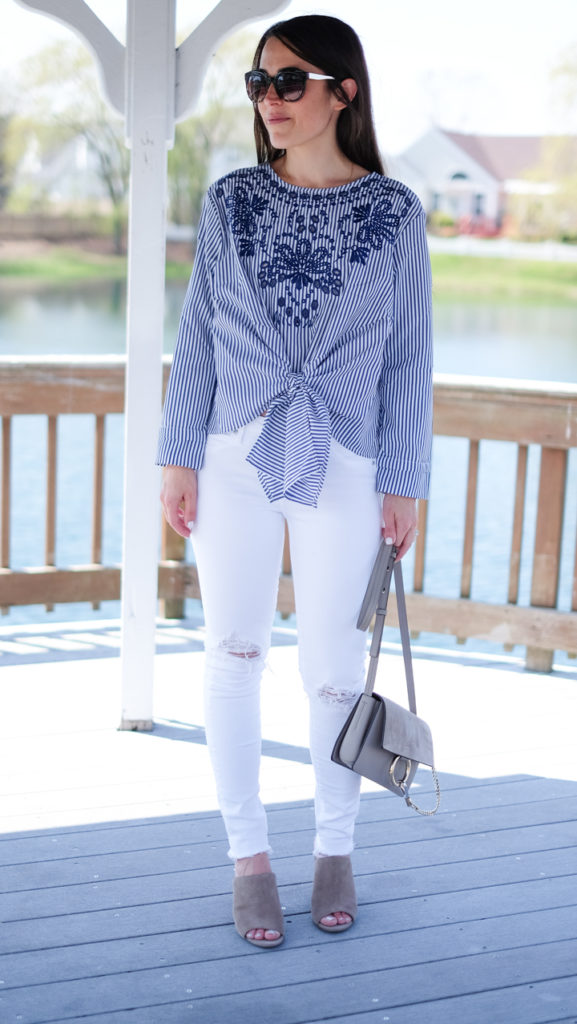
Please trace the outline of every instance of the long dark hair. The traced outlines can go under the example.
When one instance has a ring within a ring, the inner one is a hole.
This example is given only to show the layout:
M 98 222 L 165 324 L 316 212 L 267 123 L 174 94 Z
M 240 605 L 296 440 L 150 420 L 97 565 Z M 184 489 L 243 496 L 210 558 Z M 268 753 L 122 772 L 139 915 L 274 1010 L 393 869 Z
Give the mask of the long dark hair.
M 253 61 L 253 69 L 259 68 L 263 49 L 268 39 L 275 37 L 303 60 L 321 69 L 323 73 L 333 75 L 336 80 L 325 83 L 346 106 L 340 113 L 337 123 L 337 143 L 347 158 L 370 171 L 386 174 L 377 145 L 372 113 L 369 76 L 361 43 L 357 35 L 349 25 L 334 17 L 319 15 L 306 15 L 275 23 L 264 33 L 257 46 Z M 254 129 L 258 163 L 273 162 L 286 152 L 271 145 L 267 130 L 255 102 Z M 345 78 L 353 78 L 357 85 L 357 92 L 351 103 L 340 84 Z

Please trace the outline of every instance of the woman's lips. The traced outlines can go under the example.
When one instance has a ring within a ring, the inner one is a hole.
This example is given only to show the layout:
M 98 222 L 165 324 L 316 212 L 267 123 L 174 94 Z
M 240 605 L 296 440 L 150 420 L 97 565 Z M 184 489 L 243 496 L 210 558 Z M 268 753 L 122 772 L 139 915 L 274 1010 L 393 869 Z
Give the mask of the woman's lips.
M 290 119 L 287 117 L 273 117 L 275 118 L 270 118 L 267 120 L 267 124 L 275 124 L 284 123 L 288 121 Z

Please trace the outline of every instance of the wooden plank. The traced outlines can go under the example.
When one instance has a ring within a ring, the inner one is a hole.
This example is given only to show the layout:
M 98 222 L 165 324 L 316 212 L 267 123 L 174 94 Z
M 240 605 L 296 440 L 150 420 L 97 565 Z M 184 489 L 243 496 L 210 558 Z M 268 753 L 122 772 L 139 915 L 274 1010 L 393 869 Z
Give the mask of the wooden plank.
M 0 941 L 3 952 L 29 951 L 81 944 L 86 941 L 101 942 L 143 935 L 185 931 L 193 925 L 204 930 L 224 925 L 230 928 L 231 916 L 230 884 L 219 893 L 192 898 L 188 896 L 171 900 L 151 901 L 128 907 L 119 904 L 113 909 L 93 910 L 87 913 L 61 914 L 12 921 Z M 357 882 L 360 911 L 355 927 L 355 935 L 378 935 L 386 918 L 388 932 L 402 930 L 410 919 L 412 929 L 418 929 L 451 923 L 467 922 L 486 918 L 489 913 L 495 917 L 574 906 L 575 897 L 575 877 L 562 876 L 503 884 L 498 882 L 491 886 L 467 891 L 431 893 L 424 900 L 421 894 L 391 898 L 391 893 L 378 899 L 372 891 L 372 876 L 360 877 Z M 311 882 L 310 873 L 306 881 L 281 886 L 282 903 L 291 914 L 309 912 Z
M 473 994 L 395 1008 L 393 1017 L 388 1018 L 398 1024 L 422 1024 L 425 1019 L 427 1024 L 522 1024 L 574 1024 L 577 1016 L 577 988 L 574 976 L 519 986 L 513 985 L 492 991 Z M 343 1016 L 331 1017 L 331 1024 L 382 1024 L 385 1005 L 378 1010 Z M 183 1012 L 180 1006 L 167 1007 L 163 1020 L 167 1024 L 171 1024 L 179 1019 L 177 1015 Z M 103 1024 L 122 1024 L 119 1017 L 104 1015 Z M 86 1024 L 93 1024 L 96 1018 L 86 1018 Z M 560 1019 L 559 1013 L 571 1015 Z M 135 1019 L 128 1015 L 127 1022 Z
M 195 916 L 184 943 L 180 932 L 147 934 L 95 944 L 88 934 L 85 942 L 73 947 L 61 947 L 5 954 L 2 964 L 4 976 L 9 978 L 9 987 L 3 988 L 3 993 L 24 987 L 34 978 L 34 986 L 73 981 L 79 978 L 96 979 L 117 976 L 119 965 L 123 972 L 143 972 L 156 969 L 162 961 L 173 967 L 184 964 L 192 967 L 235 956 L 238 951 L 238 939 L 230 925 L 206 930 Z M 427 951 L 436 950 L 439 960 L 458 958 L 464 948 L 486 952 L 525 947 L 528 936 L 538 934 L 540 943 L 554 943 L 575 939 L 575 906 L 497 917 L 485 917 L 480 920 L 432 925 L 426 930 L 411 928 L 401 932 L 394 938 L 409 962 L 426 962 Z M 298 913 L 291 909 L 287 915 L 287 927 L 292 924 L 289 954 L 293 960 L 301 961 L 312 926 L 308 912 Z M 357 928 L 349 937 L 350 965 L 365 963 L 371 969 L 371 957 L 366 955 L 375 935 L 362 935 Z M 297 976 L 311 978 L 310 966 Z M 400 960 L 395 956 L 387 958 L 396 966 Z M 322 944 L 331 947 L 331 940 L 325 938 Z M 341 945 L 341 956 L 346 955 Z
M 120 599 L 120 568 L 91 564 L 65 567 L 41 566 L 15 570 L 0 568 L 0 604 L 23 605 L 42 603 L 94 602 Z M 159 565 L 159 593 L 161 597 L 174 598 L 181 594 L 185 596 L 200 596 L 195 566 L 184 563 L 169 562 Z
M 474 439 L 512 440 L 519 444 L 536 444 L 558 448 L 577 447 L 577 387 L 569 384 L 558 385 L 497 380 L 486 381 L 435 374 L 435 433 Z M 71 412 L 101 414 L 123 411 L 125 356 L 43 358 L 0 357 L 0 416 L 35 413 L 54 415 Z M 171 359 L 165 356 L 163 363 L 165 385 L 169 374 Z
M 369 873 L 375 850 L 385 849 L 389 871 L 426 867 L 432 863 L 445 865 L 489 858 L 531 854 L 542 850 L 566 848 L 577 845 L 577 821 L 565 821 L 550 823 L 536 820 L 525 826 L 519 825 L 500 829 L 489 819 L 488 827 L 482 830 L 482 823 L 470 834 L 408 842 L 398 835 L 395 843 L 383 846 L 383 824 L 357 825 L 357 837 L 359 852 L 356 862 L 360 871 Z M 4 867 L 2 885 L 3 895 L 13 894 L 16 906 L 18 893 L 35 889 L 39 895 L 43 890 L 91 884 L 96 877 L 102 884 L 120 877 L 133 879 L 148 875 L 184 872 L 192 867 L 197 871 L 215 864 L 214 844 L 191 844 L 143 851 L 119 852 L 60 860 Z M 311 837 L 309 831 L 274 840 L 278 858 L 305 857 L 310 853 Z M 225 852 L 224 847 L 221 852 L 223 863 Z
M 123 412 L 124 400 L 125 356 L 88 357 L 36 358 L 30 355 L 25 358 L 2 356 L 0 360 L 0 416 L 27 414 L 59 415 L 64 414 L 86 414 L 103 415 Z M 167 380 L 170 367 L 170 359 L 166 357 L 163 361 L 164 384 Z
M 2 420 L 2 467 L 1 490 L 1 525 L 0 548 L 0 567 L 8 567 L 10 563 L 10 533 L 11 487 L 11 418 L 4 416 Z
M 456 821 L 453 809 L 432 822 L 420 822 L 409 817 L 389 825 L 385 832 L 381 820 L 360 821 L 357 826 L 358 861 L 363 870 L 370 870 L 370 853 L 377 846 L 387 850 L 387 861 L 390 867 L 417 866 L 444 859 L 447 863 L 459 860 L 482 858 L 490 846 L 491 856 L 532 852 L 543 847 L 560 848 L 577 840 L 577 799 L 565 797 L 533 803 L 461 810 Z M 205 826 L 191 827 L 183 842 L 125 850 L 105 848 L 92 854 L 84 843 L 85 854 L 80 854 L 78 843 L 74 847 L 74 863 L 63 852 L 59 859 L 39 860 L 30 852 L 28 862 L 12 861 L 4 855 L 3 886 L 5 892 L 29 887 L 26 880 L 30 875 L 38 889 L 42 888 L 42 879 L 47 878 L 49 886 L 75 884 L 91 880 L 96 871 L 102 881 L 137 871 L 141 859 L 146 855 L 153 865 L 158 858 L 169 871 L 186 870 L 193 859 L 195 867 L 205 867 L 214 862 L 214 841 L 224 842 L 221 829 L 217 831 L 208 823 L 209 839 L 205 839 Z M 310 822 L 305 820 L 305 828 L 299 828 L 297 820 L 291 830 L 285 821 L 285 832 L 271 832 L 277 854 L 282 857 L 305 856 L 311 848 Z M 410 852 L 404 851 L 404 843 L 410 843 Z M 545 845 L 541 834 L 548 836 Z
M 64 569 L 49 566 L 15 570 L 0 569 L 0 604 L 23 605 L 42 603 L 91 602 L 103 600 L 120 600 L 120 569 L 96 565 L 87 566 L 74 566 Z
M 567 451 L 558 449 L 543 448 L 541 455 L 541 462 L 531 592 L 531 606 L 556 607 L 559 582 L 561 545 L 567 464 Z M 526 655 L 526 667 L 538 671 L 551 671 L 554 649 L 548 651 L 541 642 L 535 647 L 529 646 Z
M 191 563 L 184 563 L 177 561 L 166 561 L 160 563 L 159 572 L 159 596 L 166 600 L 177 599 L 181 597 L 200 599 L 200 588 L 196 566 Z M 291 594 L 292 592 L 292 580 L 291 582 Z
M 0 844 L 31 840 L 38 837 L 54 837 L 57 843 L 62 835 L 79 836 L 95 832 L 140 829 L 145 831 L 175 824 L 181 828 L 191 821 L 203 821 L 218 819 L 219 813 L 215 810 L 196 811 L 192 817 L 188 814 L 169 814 L 161 818 L 151 817 L 131 818 L 126 820 L 118 819 L 102 822 L 76 823 L 71 826 L 56 826 L 33 829 L 14 830 L 7 836 L 0 835 Z M 384 791 L 362 793 L 360 815 L 367 820 L 395 821 L 406 820 L 407 814 L 403 804 Z M 501 778 L 469 778 L 465 776 L 446 775 L 442 771 L 439 775 L 444 795 L 452 790 L 483 793 L 501 785 Z M 274 816 L 279 813 L 291 813 L 293 809 L 298 810 L 301 827 L 313 827 L 313 818 L 307 826 L 307 816 L 311 814 L 312 805 L 310 800 L 284 800 L 279 804 L 267 802 L 268 814 Z M 505 776 L 507 784 L 528 780 L 533 783 L 533 777 L 519 776 Z M 573 783 L 555 779 L 555 784 L 572 787 Z M 491 798 L 481 801 L 481 806 L 492 806 Z M 419 820 L 415 815 L 409 815 L 415 827 Z M 574 795 L 574 790 L 567 789 L 568 795 Z M 415 781 L 424 771 L 420 768 Z M 444 800 L 442 814 L 448 805 Z M 153 731 L 149 737 L 153 739 L 157 733 Z M 367 812 L 364 808 L 365 804 L 371 808 Z M 473 802 L 470 806 L 478 806 Z
M 2 420 L 2 471 L 0 489 L 0 568 L 7 568 L 10 564 L 11 499 L 11 418 L 3 415 Z M 9 613 L 9 604 L 0 601 L 1 614 Z
M 102 537 L 103 515 L 104 481 L 105 418 L 100 415 L 95 417 L 94 455 L 93 474 L 92 536 L 91 541 L 91 558 L 93 564 L 102 564 Z
M 412 629 L 464 637 L 479 637 L 498 644 L 529 645 L 551 649 L 573 650 L 577 633 L 577 615 L 573 612 L 561 612 L 554 609 L 534 608 L 491 604 L 463 599 L 454 599 L 411 593 L 406 595 L 408 618 Z M 160 568 L 160 584 L 162 596 L 168 597 L 183 593 L 187 597 L 200 598 L 200 590 L 195 566 L 171 564 Z M 294 593 L 292 577 L 280 576 L 277 608 L 284 613 L 294 612 Z M 398 628 L 395 598 L 392 594 L 386 624 Z
M 575 556 L 573 574 L 573 578 L 572 595 L 571 606 L 572 610 L 577 612 L 577 537 L 576 535 L 575 544 Z M 577 647 L 573 649 L 577 651 Z
M 577 387 L 573 385 L 545 386 L 538 384 L 498 381 L 483 383 L 481 378 L 473 384 L 456 377 L 451 379 L 446 375 L 437 375 L 435 377 L 434 400 L 434 430 L 436 434 L 465 437 L 475 440 L 509 440 L 523 445 L 536 444 L 543 446 L 566 449 L 577 446 Z
M 161 525 L 161 562 L 168 562 L 185 563 L 186 540 L 170 527 L 163 515 Z M 184 617 L 184 599 L 180 597 L 174 597 L 170 599 L 161 598 L 159 612 L 162 617 L 169 619 L 180 619 Z M 162 583 L 159 588 L 162 592 Z
M 413 577 L 413 590 L 416 592 L 422 592 L 424 588 L 424 575 L 428 509 L 428 502 L 424 500 L 420 500 L 418 504 L 418 515 L 417 528 L 418 532 L 415 544 L 415 553 Z
M 54 566 L 55 562 L 56 530 L 57 467 L 57 417 L 49 415 L 48 420 L 47 445 L 46 505 L 45 520 L 45 566 Z M 46 611 L 52 611 L 55 606 L 51 603 L 45 603 Z
M 70 857 L 79 857 L 152 850 L 176 847 L 194 847 L 201 843 L 225 842 L 224 826 L 218 811 L 204 813 L 103 825 L 95 824 L 80 828 L 48 829 L 42 831 L 0 835 L 0 866 L 55 861 Z M 532 779 L 520 777 L 516 780 L 505 779 L 490 786 L 482 779 L 477 786 L 450 788 L 450 777 L 441 774 L 442 802 L 440 814 L 452 817 L 458 812 L 534 803 L 543 801 L 560 802 L 577 795 L 577 784 L 557 779 Z M 362 795 L 357 827 L 377 823 L 383 829 L 382 842 L 384 846 L 397 840 L 397 828 L 409 819 L 412 838 L 420 820 L 409 815 L 401 803 L 379 793 Z M 269 833 L 274 844 L 283 833 L 310 832 L 314 826 L 312 801 L 292 806 L 267 807 Z M 425 821 L 418 838 L 426 839 L 428 831 Z
M 518 599 L 522 542 L 525 504 L 528 456 L 528 447 L 521 444 L 518 448 L 516 481 L 514 505 L 513 528 L 509 572 L 508 596 L 506 600 L 515 605 Z
M 48 420 L 47 447 L 47 469 L 46 492 L 45 537 L 45 564 L 50 567 L 55 565 L 56 513 L 57 454 L 57 418 L 49 415 Z
M 377 938 L 355 940 L 351 935 L 344 941 L 316 940 L 312 957 L 310 942 L 300 949 L 287 946 L 266 957 L 256 949 L 247 954 L 245 945 L 237 954 L 199 964 L 165 963 L 159 967 L 100 977 L 94 974 L 62 983 L 33 985 L 3 991 L 4 1014 L 18 1014 L 24 1024 L 36 1024 L 89 1013 L 98 1008 L 99 1013 L 149 1007 L 162 1007 L 170 1002 L 191 1003 L 202 1015 L 203 1024 L 242 1019 L 250 1001 L 252 1019 L 270 1019 L 271 1010 L 277 1022 L 311 1021 L 311 1005 L 325 1008 L 330 997 L 342 1015 L 369 1007 L 369 997 L 388 1007 L 433 1000 L 573 976 L 577 950 L 577 940 L 563 940 L 494 950 L 463 955 L 461 944 L 458 956 L 447 956 L 437 936 L 411 932 Z M 358 970 L 363 971 L 363 985 L 358 984 Z M 437 939 L 432 948 L 429 939 Z
M 452 599 L 412 593 L 407 595 L 408 615 L 412 630 L 464 637 L 479 637 L 498 644 L 524 645 L 551 650 L 574 651 L 577 632 L 577 611 L 563 612 L 552 609 L 489 604 L 468 599 Z M 39 603 L 94 602 L 120 599 L 120 568 L 89 565 L 64 568 L 48 567 L 31 567 L 22 570 L 0 569 L 0 606 L 35 604 Z M 201 598 L 195 565 L 186 563 L 166 562 L 159 566 L 159 597 L 168 600 L 178 600 L 182 597 Z M 294 612 L 294 594 L 292 577 L 280 576 L 277 608 L 283 613 Z M 387 626 L 398 627 L 395 600 L 392 595 L 387 618 Z
M 472 573 L 474 536 L 476 515 L 477 489 L 479 464 L 479 441 L 470 441 L 467 481 L 464 542 L 463 549 L 460 597 L 470 598 Z
M 560 612 L 553 609 L 529 608 L 507 605 L 496 605 L 464 599 L 451 599 L 411 593 L 406 595 L 408 617 L 412 629 L 464 637 L 473 636 L 483 638 L 499 644 L 530 644 L 552 649 L 569 650 L 574 648 L 577 625 L 577 616 L 572 612 Z M 200 598 L 200 591 L 195 565 L 169 565 L 161 569 L 161 591 L 164 596 L 172 596 L 182 592 L 187 597 Z M 277 608 L 282 612 L 294 612 L 294 590 L 291 576 L 280 576 Z M 392 594 L 387 615 L 387 625 L 398 627 L 395 598 Z
M 533 849 L 535 840 L 517 830 L 558 826 L 573 834 L 577 809 L 577 798 L 572 795 L 520 803 L 514 800 L 493 806 L 463 807 L 456 801 L 440 812 L 433 822 L 407 813 L 400 819 L 384 818 L 379 809 L 374 816 L 361 815 L 357 826 L 359 849 L 372 848 L 375 844 L 386 848 L 391 858 L 396 858 L 398 848 L 409 841 L 420 857 L 419 843 L 428 844 L 429 856 L 433 845 L 441 847 L 447 838 L 456 843 L 482 831 L 484 841 L 497 841 L 501 831 L 510 834 L 511 841 L 520 844 L 519 848 Z M 309 807 L 292 815 L 275 816 L 269 809 L 272 839 L 280 856 L 303 855 L 309 849 L 312 824 Z M 220 820 L 200 816 L 186 828 L 173 826 L 168 829 L 169 836 L 177 835 L 176 849 L 191 849 L 201 865 L 210 857 L 211 843 L 224 840 Z M 94 836 L 97 855 L 132 855 L 131 846 L 118 848 L 123 841 L 118 829 L 107 829 L 102 837 Z M 167 853 L 173 843 L 163 839 L 159 825 L 153 827 L 151 837 L 141 825 L 136 831 L 137 852 L 148 850 Z M 81 850 L 92 850 L 92 843 L 73 830 L 70 842 L 64 844 L 64 851 L 72 847 L 79 862 L 76 870 L 81 871 L 84 859 Z M 11 840 L 6 849 L 10 850 L 14 843 L 28 851 L 25 855 L 33 871 L 35 841 Z M 43 851 L 45 845 L 57 846 L 53 858 L 57 862 L 61 839 L 57 833 L 49 833 L 49 843 L 43 844 L 40 838 L 38 848 Z M 402 803 L 387 795 L 385 805 L 393 809 Z M 3 853 L 2 861 L 6 865 L 11 864 L 10 853 Z M 45 870 L 50 871 L 49 863 L 41 857 Z M 17 865 L 23 862 L 17 858 L 13 863 Z M 94 835 L 91 829 L 86 836 Z
M 453 995 L 446 999 L 428 1000 L 408 1005 L 394 1007 L 393 1015 L 389 1015 L 390 1006 L 388 1000 L 371 997 L 371 1003 L 381 1003 L 380 1009 L 366 1011 L 364 1007 L 360 1012 L 350 1015 L 327 1018 L 325 1009 L 327 998 L 317 1000 L 310 1006 L 308 1016 L 294 1016 L 279 1018 L 275 999 L 275 1019 L 281 1024 L 316 1024 L 330 1019 L 331 1024 L 380 1024 L 387 1019 L 399 1024 L 465 1024 L 575 1024 L 577 1013 L 574 977 L 569 977 L 481 992 L 463 996 Z M 143 1017 L 143 1010 L 128 1010 L 66 1019 L 71 1024 L 155 1024 L 153 1016 Z M 162 1004 L 162 1024 L 182 1024 L 186 1014 L 198 1009 L 198 1004 L 193 1001 Z M 232 1012 L 235 1024 L 252 1024 L 254 1017 L 249 996 L 241 996 Z M 225 1012 L 223 1006 L 213 1007 L 211 1001 L 202 1002 L 203 1021 L 219 1023 L 214 1013 Z M 556 1012 L 571 1013 L 566 1018 L 552 1017 Z M 282 993 L 290 1004 L 290 992 Z M 268 993 L 269 1003 L 275 994 Z
M 496 605 L 465 599 L 450 599 L 417 594 L 406 594 L 408 618 L 412 628 L 420 630 L 463 637 L 479 637 L 498 644 L 520 644 L 568 651 L 574 649 L 577 626 L 577 615 L 573 612 L 560 612 L 553 609 L 531 608 L 507 605 Z M 394 596 L 387 612 L 387 624 L 399 627 Z
M 33 889 L 3 895 L 1 903 L 5 922 L 60 915 L 63 904 L 69 914 L 150 904 L 184 898 L 204 897 L 231 890 L 231 866 L 224 863 L 225 851 L 222 866 L 195 868 L 193 858 L 179 870 L 133 878 L 100 879 L 84 884 Z M 575 882 L 575 856 L 573 846 L 544 852 L 540 850 L 455 862 L 443 866 L 442 862 L 405 867 L 401 865 L 383 873 L 375 872 L 375 849 L 355 860 L 355 869 L 359 891 L 367 891 L 369 899 L 401 899 L 417 895 L 428 896 L 434 893 L 465 891 L 492 887 L 497 883 L 519 882 L 571 874 Z M 310 879 L 312 859 L 308 853 L 284 859 L 280 881 L 283 886 Z M 371 883 L 366 890 L 367 878 Z
M 32 360 L 27 358 L 24 366 L 22 360 L 0 359 L 0 411 L 5 415 L 32 414 L 54 415 L 89 412 L 102 415 L 112 412 L 122 412 L 124 405 L 124 357 L 93 359 Z
M 292 568 L 290 548 L 290 538 L 288 530 L 288 526 L 285 522 L 284 540 L 283 544 L 282 565 L 282 573 L 286 575 L 292 574 Z
M 93 564 L 102 564 L 102 537 L 104 490 L 104 450 L 105 428 L 105 417 L 101 415 L 95 417 L 94 461 L 93 466 L 92 524 L 91 551 L 91 559 Z M 98 610 L 101 606 L 99 601 L 95 601 L 91 604 L 94 610 Z

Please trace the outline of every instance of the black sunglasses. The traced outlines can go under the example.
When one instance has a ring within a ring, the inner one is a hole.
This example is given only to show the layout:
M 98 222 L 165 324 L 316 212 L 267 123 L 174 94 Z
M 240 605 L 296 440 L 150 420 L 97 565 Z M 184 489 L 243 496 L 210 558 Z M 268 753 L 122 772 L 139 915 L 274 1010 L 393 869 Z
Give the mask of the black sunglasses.
M 270 76 L 263 70 L 253 70 L 245 73 L 245 79 L 247 95 L 252 102 L 261 102 L 265 97 L 272 83 L 279 98 L 288 102 L 295 102 L 301 99 L 304 94 L 308 79 L 321 80 L 335 80 L 333 76 L 324 75 L 310 72 L 295 68 L 287 68 L 280 71 L 274 76 Z

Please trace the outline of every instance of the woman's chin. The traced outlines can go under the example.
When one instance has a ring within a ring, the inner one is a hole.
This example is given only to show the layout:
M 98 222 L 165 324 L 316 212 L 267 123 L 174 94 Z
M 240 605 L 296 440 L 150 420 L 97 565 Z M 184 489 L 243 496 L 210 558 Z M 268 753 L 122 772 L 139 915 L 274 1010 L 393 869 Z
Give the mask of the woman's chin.
M 271 143 L 276 146 L 276 139 L 285 140 L 289 134 L 290 122 L 286 121 L 287 122 L 280 122 L 277 124 L 271 124 L 267 125 L 267 129 Z

